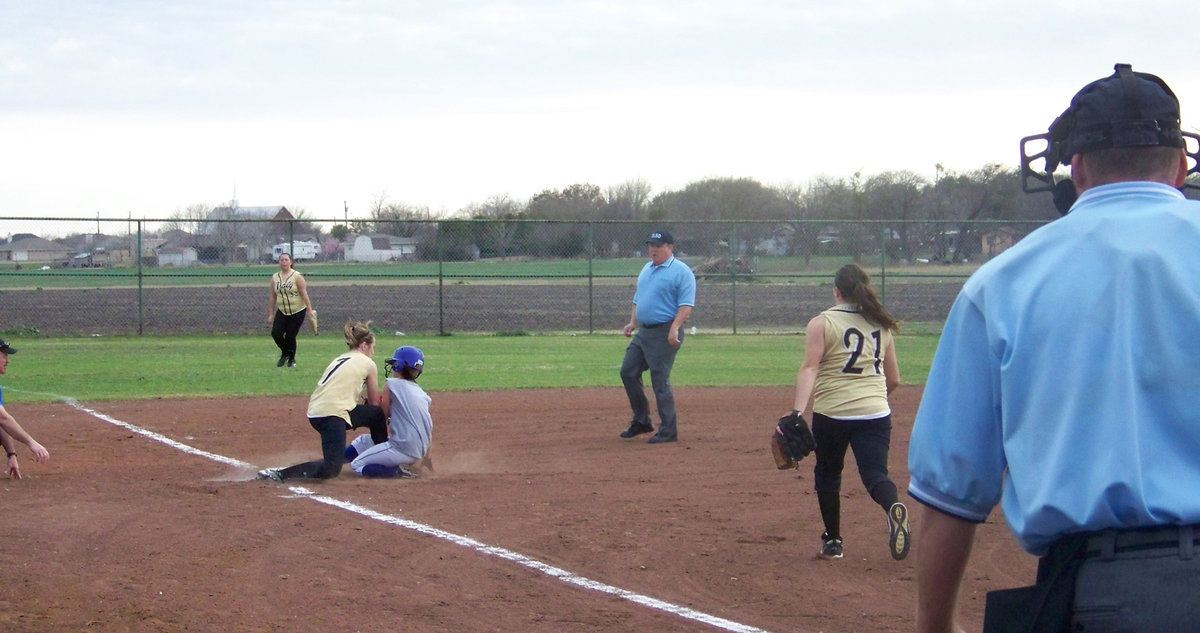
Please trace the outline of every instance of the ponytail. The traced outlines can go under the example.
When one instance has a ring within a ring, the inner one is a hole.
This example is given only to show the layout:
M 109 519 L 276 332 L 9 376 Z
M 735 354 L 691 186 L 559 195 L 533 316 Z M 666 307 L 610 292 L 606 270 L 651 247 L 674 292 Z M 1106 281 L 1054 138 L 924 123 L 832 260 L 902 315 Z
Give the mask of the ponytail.
M 898 332 L 899 324 L 886 309 L 871 286 L 869 276 L 858 264 L 847 264 L 838 270 L 835 276 L 835 286 L 844 300 L 857 305 L 861 313 L 866 319 L 894 332 Z
M 365 343 L 369 343 L 374 342 L 374 335 L 371 331 L 371 321 L 363 322 L 357 322 L 347 321 L 344 327 L 344 336 L 346 343 L 350 349 L 354 349 Z

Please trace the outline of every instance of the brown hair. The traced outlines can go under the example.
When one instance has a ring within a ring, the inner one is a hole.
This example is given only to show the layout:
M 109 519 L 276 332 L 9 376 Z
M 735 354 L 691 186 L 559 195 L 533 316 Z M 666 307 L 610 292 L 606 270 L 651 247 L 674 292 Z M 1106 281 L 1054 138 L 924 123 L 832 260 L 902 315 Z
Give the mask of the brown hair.
M 365 343 L 374 343 L 375 337 L 371 330 L 371 321 L 363 322 L 359 322 L 347 321 L 344 327 L 344 338 L 349 348 L 354 349 Z
M 869 276 L 858 264 L 847 264 L 837 271 L 834 282 L 836 287 L 843 299 L 857 305 L 862 314 L 870 321 L 878 324 L 894 332 L 899 330 L 899 322 L 893 318 L 878 298 L 870 284 Z

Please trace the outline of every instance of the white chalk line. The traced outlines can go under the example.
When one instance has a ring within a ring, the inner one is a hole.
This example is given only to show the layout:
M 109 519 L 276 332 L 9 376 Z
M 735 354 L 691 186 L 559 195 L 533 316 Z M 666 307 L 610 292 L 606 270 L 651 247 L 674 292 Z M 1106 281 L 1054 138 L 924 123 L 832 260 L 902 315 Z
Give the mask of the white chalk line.
M 768 631 L 688 608 L 587 578 L 507 549 L 491 545 L 418 522 L 378 512 L 356 504 L 316 494 L 304 487 L 294 486 L 288 488 L 295 495 L 361 515 L 385 523 L 424 534 L 491 556 L 506 560 L 572 585 L 621 598 L 634 603 L 735 633 L 769 633 Z M 71 398 L 59 396 L 63 401 L 75 408 L 101 420 L 190 454 L 232 466 L 254 470 L 256 465 L 199 449 L 88 408 Z

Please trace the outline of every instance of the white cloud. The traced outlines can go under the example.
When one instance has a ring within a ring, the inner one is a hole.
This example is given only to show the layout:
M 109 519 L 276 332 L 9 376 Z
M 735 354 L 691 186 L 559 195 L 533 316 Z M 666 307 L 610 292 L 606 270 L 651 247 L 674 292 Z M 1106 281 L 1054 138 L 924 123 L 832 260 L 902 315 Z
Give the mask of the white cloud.
M 71 53 L 82 50 L 85 46 L 85 42 L 83 40 L 71 38 L 66 38 L 55 41 L 50 45 L 49 50 L 53 53 Z
M 992 162 L 1015 164 L 1019 137 L 1042 131 L 1082 84 L 1109 73 L 1117 60 L 1165 77 L 1183 101 L 1185 126 L 1200 124 L 1200 71 L 1190 62 L 1192 42 L 1165 29 L 1200 17 L 1200 3 L 1155 0 L 1135 13 L 1114 0 L 1081 3 L 851 0 L 839 3 L 777 0 L 670 2 L 663 0 L 558 0 L 491 2 L 341 1 L 163 3 L 145 0 L 82 5 L 65 0 L 0 5 L 0 138 L 0 214 L 160 216 L 193 203 L 226 199 L 236 186 L 243 204 L 299 204 L 315 215 L 340 214 L 343 202 L 362 213 L 376 195 L 451 210 L 502 192 L 520 198 L 583 181 L 604 186 L 642 177 L 661 191 L 709 176 L 746 176 L 772 183 L 897 168 L 930 175 L 936 162 L 961 171 Z

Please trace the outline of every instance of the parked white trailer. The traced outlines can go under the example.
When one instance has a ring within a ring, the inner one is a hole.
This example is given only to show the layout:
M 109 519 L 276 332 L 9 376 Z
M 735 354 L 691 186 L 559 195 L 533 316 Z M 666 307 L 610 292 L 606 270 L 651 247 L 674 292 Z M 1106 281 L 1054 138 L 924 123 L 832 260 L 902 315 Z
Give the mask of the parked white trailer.
M 274 245 L 272 249 L 272 260 L 277 262 L 280 255 L 284 253 L 289 253 L 294 260 L 309 260 L 316 259 L 320 252 L 320 246 L 317 242 L 303 241 L 299 241 L 291 244 L 287 243 L 282 243 Z M 291 251 L 294 245 L 294 252 Z

